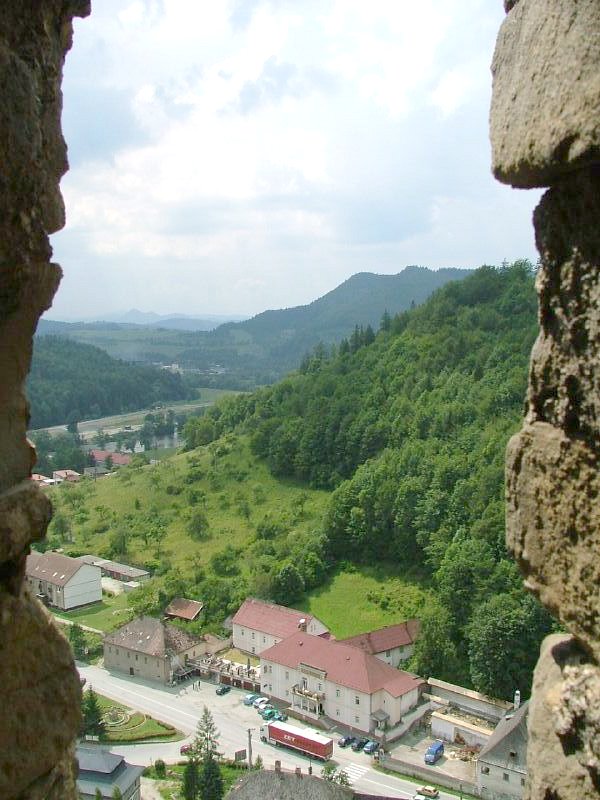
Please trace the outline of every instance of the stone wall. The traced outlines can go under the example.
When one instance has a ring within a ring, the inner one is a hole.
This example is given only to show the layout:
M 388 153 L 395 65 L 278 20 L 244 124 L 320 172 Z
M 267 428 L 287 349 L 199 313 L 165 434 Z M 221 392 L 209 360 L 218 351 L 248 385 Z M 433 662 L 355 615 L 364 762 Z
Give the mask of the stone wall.
M 31 542 L 43 537 L 52 513 L 49 502 L 29 480 L 36 454 L 26 438 L 28 409 L 23 386 L 30 364 L 33 335 L 41 313 L 50 306 L 62 272 L 52 262 L 48 235 L 64 225 L 64 211 L 58 184 L 67 167 L 66 150 L 60 129 L 62 64 L 71 44 L 73 16 L 86 16 L 90 9 L 88 0 L 3 0 L 0 9 L 0 474 L 0 709 L 0 795 L 3 799 L 68 800 L 76 797 L 75 784 L 74 739 L 79 726 L 80 686 L 68 644 L 40 604 L 24 588 L 24 563 Z
M 519 188 L 548 187 L 533 217 L 541 264 L 537 278 L 540 332 L 532 353 L 524 428 L 509 443 L 507 454 L 507 541 L 525 577 L 525 584 L 557 618 L 568 634 L 551 636 L 544 643 L 536 670 L 529 719 L 528 798 L 596 798 L 600 789 L 600 413 L 600 4 L 596 0 L 505 0 L 506 17 L 499 34 L 492 67 L 494 83 L 491 116 L 493 171 L 498 179 Z

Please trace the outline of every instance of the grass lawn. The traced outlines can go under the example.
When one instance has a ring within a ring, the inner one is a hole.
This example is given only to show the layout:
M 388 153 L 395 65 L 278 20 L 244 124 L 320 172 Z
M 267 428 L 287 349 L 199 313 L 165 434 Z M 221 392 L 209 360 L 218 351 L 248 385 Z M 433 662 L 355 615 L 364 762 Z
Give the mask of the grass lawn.
M 103 712 L 112 712 L 115 724 L 107 724 L 107 730 L 106 741 L 114 744 L 149 741 L 176 741 L 184 739 L 185 735 L 171 726 L 160 722 L 141 712 L 134 711 L 102 695 L 97 694 L 99 704 Z
M 123 593 L 114 597 L 104 596 L 102 601 L 82 608 L 69 611 L 59 611 L 51 609 L 56 616 L 75 622 L 81 625 L 86 625 L 107 632 L 111 631 L 123 624 L 128 618 L 127 594 Z
M 313 591 L 298 607 L 314 615 L 327 625 L 337 638 L 343 638 L 403 621 L 418 614 L 428 598 L 428 591 L 420 587 L 416 580 L 399 573 L 397 568 L 383 565 L 378 567 L 358 567 L 352 571 L 340 571 L 324 584 Z

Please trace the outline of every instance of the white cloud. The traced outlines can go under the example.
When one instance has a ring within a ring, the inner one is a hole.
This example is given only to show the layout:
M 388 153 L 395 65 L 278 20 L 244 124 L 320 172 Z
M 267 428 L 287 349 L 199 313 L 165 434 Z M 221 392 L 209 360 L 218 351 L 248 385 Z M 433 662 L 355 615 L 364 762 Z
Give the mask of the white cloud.
M 305 0 L 239 0 L 206 4 L 191 0 L 106 0 L 95 5 L 91 18 L 76 23 L 75 43 L 65 67 L 65 129 L 73 168 L 62 181 L 67 210 L 67 229 L 54 237 L 56 255 L 67 273 L 53 314 L 79 307 L 87 313 L 124 305 L 123 286 L 136 293 L 135 305 L 166 311 L 252 312 L 309 301 L 360 269 L 394 273 L 407 264 L 474 266 L 507 255 L 533 255 L 528 212 L 535 198 L 498 189 L 490 179 L 487 134 L 491 52 L 503 11 L 486 0 L 425 0 L 411 4 L 388 0 Z M 93 294 L 89 292 L 88 270 L 102 275 Z M 512 223 L 499 229 L 498 214 Z

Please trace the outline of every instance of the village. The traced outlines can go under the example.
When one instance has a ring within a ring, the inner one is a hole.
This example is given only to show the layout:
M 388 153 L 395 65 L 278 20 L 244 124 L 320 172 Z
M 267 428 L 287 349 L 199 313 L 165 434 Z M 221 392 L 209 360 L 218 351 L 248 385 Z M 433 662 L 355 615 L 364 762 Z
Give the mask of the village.
M 518 689 L 511 704 L 431 677 L 426 680 L 404 670 L 419 634 L 419 620 L 411 619 L 338 641 L 322 621 L 304 612 L 249 596 L 227 623 L 228 637 L 206 633 L 199 635 L 186 630 L 184 625 L 202 619 L 203 601 L 175 596 L 166 607 L 162 618 L 141 615 L 103 636 L 103 669 L 108 675 L 125 676 L 132 682 L 185 691 L 207 685 L 215 688 L 215 695 L 232 693 L 228 705 L 239 722 L 238 753 L 247 740 L 249 706 L 258 706 L 258 723 L 282 721 L 302 725 L 336 741 L 335 756 L 347 748 L 362 769 L 377 768 L 486 800 L 521 799 L 526 776 L 527 703 L 521 704 Z M 151 577 L 148 571 L 90 554 L 75 558 L 51 551 L 31 554 L 27 559 L 26 578 L 33 595 L 68 622 L 68 611 L 92 608 L 102 600 L 104 590 L 129 592 Z M 82 743 L 81 780 L 85 782 L 86 762 L 97 783 L 101 772 L 110 798 L 115 775 L 128 774 L 134 787 L 142 771 L 115 754 L 99 757 L 99 750 Z

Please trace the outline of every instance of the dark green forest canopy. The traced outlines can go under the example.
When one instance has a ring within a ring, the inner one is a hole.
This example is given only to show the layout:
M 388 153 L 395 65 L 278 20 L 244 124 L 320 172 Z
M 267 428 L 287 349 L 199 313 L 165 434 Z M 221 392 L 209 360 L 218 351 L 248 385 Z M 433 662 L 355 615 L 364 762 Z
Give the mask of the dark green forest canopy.
M 242 424 L 252 435 L 253 448 L 276 475 L 334 490 L 323 525 L 327 553 L 334 562 L 346 560 L 367 564 L 389 561 L 420 572 L 436 593 L 439 605 L 427 612 L 414 666 L 422 673 L 473 682 L 481 691 L 493 691 L 503 669 L 524 692 L 528 690 L 536 654 L 533 646 L 550 628 L 550 619 L 523 592 L 515 565 L 507 556 L 504 543 L 504 452 L 509 435 L 518 429 L 522 415 L 529 355 L 537 331 L 533 268 L 527 261 L 501 268 L 481 267 L 472 276 L 439 289 L 425 305 L 383 321 L 376 337 L 358 328 L 331 358 L 318 348 L 298 372 L 272 387 L 227 402 L 209 412 L 217 434 Z M 495 596 L 505 598 L 486 619 L 487 642 L 507 624 L 499 610 L 512 607 L 515 628 L 528 631 L 527 645 L 516 642 L 490 667 L 481 644 L 481 606 Z
M 95 418 L 144 408 L 158 401 L 186 399 L 187 392 L 180 375 L 151 367 L 131 365 L 114 359 L 98 348 L 55 336 L 35 337 L 32 365 L 27 388 L 31 409 L 31 428 L 38 428 L 66 423 L 78 419 Z

